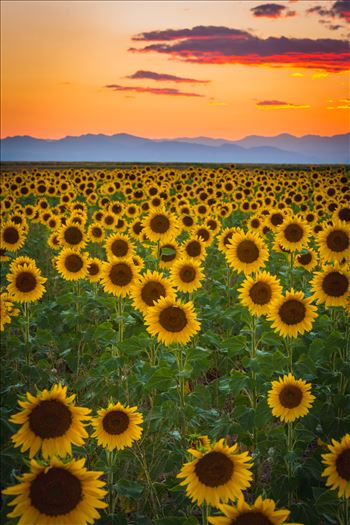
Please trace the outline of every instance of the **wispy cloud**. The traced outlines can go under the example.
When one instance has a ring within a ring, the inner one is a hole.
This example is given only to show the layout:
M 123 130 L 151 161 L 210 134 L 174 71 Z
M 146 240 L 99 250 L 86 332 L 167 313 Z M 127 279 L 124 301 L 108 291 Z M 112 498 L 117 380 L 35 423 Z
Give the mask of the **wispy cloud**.
M 173 75 L 148 71 L 139 70 L 132 75 L 125 77 L 131 79 L 149 79 L 157 81 L 165 81 L 179 83 L 187 83 L 196 84 L 194 83 L 202 84 L 206 84 L 210 82 L 210 80 L 201 80 L 190 78 L 181 77 Z
M 267 109 L 307 109 L 311 107 L 310 105 L 306 104 L 301 105 L 299 104 L 295 104 L 283 101 L 275 100 L 264 100 L 257 103 L 256 106 L 260 108 Z
M 322 17 L 333 18 L 340 18 L 350 22 L 350 4 L 349 0 L 336 0 L 330 8 L 326 8 L 325 4 L 321 5 L 317 5 L 310 8 L 307 11 L 308 14 L 317 14 Z
M 328 77 L 329 76 L 328 73 L 324 72 L 317 72 L 313 74 L 312 73 L 311 79 L 314 80 L 323 79 Z
M 265 3 L 267 4 L 262 4 L 255 7 L 251 8 L 251 11 L 255 17 L 265 17 L 275 19 L 285 17 L 291 17 L 296 15 L 296 11 L 291 11 L 284 5 L 273 3 Z
M 293 73 L 289 76 L 296 77 L 302 77 L 306 76 L 302 73 L 298 72 L 295 72 Z
M 340 99 L 336 102 L 337 101 L 330 100 L 328 101 L 332 104 L 326 108 L 329 110 L 336 110 L 334 109 L 349 110 L 350 108 L 350 99 L 348 98 L 344 98 L 346 99 Z
M 135 36 L 134 40 L 146 42 L 158 42 L 139 48 L 130 48 L 132 52 L 144 53 L 157 52 L 189 63 L 206 64 L 242 64 L 252 66 L 262 65 L 273 67 L 280 67 L 322 69 L 331 72 L 348 71 L 350 54 L 347 40 L 279 37 L 270 37 L 263 39 L 246 31 L 220 26 L 198 26 L 190 29 L 155 31 L 143 33 Z
M 123 86 L 115 84 L 111 84 L 104 87 L 114 91 L 125 92 L 150 93 L 148 94 L 161 95 L 177 96 L 190 97 L 202 97 L 205 96 L 197 93 L 185 92 L 180 91 L 174 88 L 155 88 L 151 87 L 131 86 Z

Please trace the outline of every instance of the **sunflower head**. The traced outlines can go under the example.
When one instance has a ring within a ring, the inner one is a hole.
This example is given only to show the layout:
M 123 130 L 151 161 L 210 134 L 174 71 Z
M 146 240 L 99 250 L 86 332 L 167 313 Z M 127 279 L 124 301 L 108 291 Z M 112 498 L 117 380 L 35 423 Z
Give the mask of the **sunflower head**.
M 177 289 L 182 292 L 188 292 L 190 293 L 197 289 L 201 287 L 201 280 L 203 279 L 204 275 L 203 271 L 199 263 L 196 259 L 186 257 L 178 260 L 174 263 L 170 271 L 171 275 L 171 280 Z
M 176 298 L 173 290 L 171 282 L 159 272 L 152 272 L 148 270 L 133 286 L 131 292 L 135 308 L 139 309 L 142 313 L 146 313 L 149 307 L 154 306 L 159 299 L 166 297 L 172 299 Z
M 152 210 L 144 220 L 142 223 L 144 233 L 145 233 L 148 239 L 154 242 L 160 241 L 164 243 L 176 238 L 175 237 L 178 235 L 179 226 L 177 220 L 173 214 L 168 212 L 161 208 L 157 208 Z
M 272 388 L 268 393 L 268 404 L 272 410 L 272 414 L 285 422 L 292 422 L 296 419 L 305 416 L 309 411 L 315 398 L 311 393 L 311 384 L 307 383 L 301 379 L 296 380 L 290 372 L 289 374 L 279 378 L 279 381 L 272 381 Z
M 268 258 L 269 253 L 261 237 L 256 233 L 245 233 L 237 232 L 232 235 L 226 253 L 226 258 L 230 266 L 237 272 L 243 272 L 247 275 L 257 271 L 264 266 Z
M 107 239 L 105 247 L 108 259 L 115 258 L 121 259 L 131 257 L 135 252 L 134 247 L 127 235 L 117 233 L 112 235 Z
M 9 282 L 8 289 L 9 293 L 12 294 L 16 301 L 24 303 L 37 301 L 42 297 L 45 291 L 45 287 L 42 285 L 48 280 L 41 276 L 40 270 L 36 267 L 35 262 L 23 262 L 22 264 L 14 266 L 12 271 L 8 274 L 7 278 Z
M 280 244 L 284 249 L 291 251 L 295 251 L 300 250 L 306 246 L 307 246 L 308 240 L 310 233 L 310 228 L 308 224 L 298 217 L 286 217 L 282 224 L 277 228 L 276 242 Z
M 284 337 L 288 336 L 294 338 L 303 333 L 311 330 L 313 322 L 317 315 L 315 306 L 311 304 L 313 298 L 306 298 L 302 292 L 296 292 L 292 289 L 286 292 L 285 296 L 280 295 L 272 302 L 268 316 L 268 319 L 273 322 L 272 326 L 280 335 Z
M 341 260 L 350 258 L 350 238 L 349 227 L 347 223 L 342 221 L 335 221 L 326 227 L 318 234 L 317 238 L 321 259 L 327 262 L 340 262 Z
M 327 486 L 334 490 L 338 490 L 338 496 L 340 497 L 344 496 L 345 498 L 350 499 L 350 434 L 346 434 L 339 442 L 332 438 L 332 444 L 328 445 L 329 453 L 322 455 L 323 462 L 326 466 L 321 476 L 327 477 L 326 486 Z
M 130 293 L 133 285 L 135 283 L 139 273 L 138 269 L 134 264 L 131 258 L 126 258 L 121 260 L 114 257 L 109 262 L 104 262 L 102 266 L 101 279 L 104 290 L 116 296 L 124 297 Z
M 274 276 L 265 271 L 261 271 L 254 276 L 256 277 L 247 276 L 239 290 L 239 297 L 243 305 L 247 307 L 252 315 L 265 315 L 269 313 L 271 304 L 276 298 L 280 296 L 282 292 L 282 288 L 278 279 Z
M 71 220 L 61 227 L 59 234 L 60 244 L 65 247 L 77 250 L 81 249 L 85 245 L 86 241 L 84 236 L 84 232 L 81 225 L 78 224 L 71 219 Z
M 324 303 L 326 307 L 339 306 L 346 306 L 349 297 L 350 289 L 350 272 L 344 268 L 340 267 L 339 264 L 323 266 L 322 271 L 315 273 L 311 283 L 311 288 L 314 293 L 314 297 L 318 303 Z
M 70 281 L 82 279 L 86 277 L 87 273 L 88 261 L 88 257 L 86 253 L 77 251 L 77 250 L 69 248 L 65 248 L 57 255 L 55 262 L 56 267 L 58 271 L 64 279 Z

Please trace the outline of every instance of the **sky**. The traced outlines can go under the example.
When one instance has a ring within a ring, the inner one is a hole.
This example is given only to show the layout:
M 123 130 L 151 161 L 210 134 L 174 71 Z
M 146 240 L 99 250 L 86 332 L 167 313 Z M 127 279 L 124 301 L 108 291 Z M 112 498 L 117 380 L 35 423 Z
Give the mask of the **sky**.
M 1 100 L 1 136 L 29 135 L 41 138 L 57 138 L 88 133 L 127 133 L 150 138 L 166 138 L 204 136 L 237 139 L 253 134 L 273 136 L 279 133 L 332 135 L 349 132 L 349 36 L 350 2 L 342 0 L 210 1 L 31 1 L 3 0 L 1 4 Z

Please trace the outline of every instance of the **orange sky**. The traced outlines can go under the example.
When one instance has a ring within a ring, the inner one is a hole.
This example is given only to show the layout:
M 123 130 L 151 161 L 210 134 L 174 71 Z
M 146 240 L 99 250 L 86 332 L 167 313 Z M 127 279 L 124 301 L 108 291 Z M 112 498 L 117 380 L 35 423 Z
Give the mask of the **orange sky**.
M 256 16 L 255 9 L 267 1 L 196 1 L 152 2 L 122 1 L 59 1 L 2 1 L 2 96 L 1 137 L 19 135 L 52 138 L 89 133 L 128 133 L 153 138 L 203 135 L 235 139 L 251 134 L 271 135 L 286 132 L 299 136 L 310 133 L 329 135 L 349 132 L 349 76 L 339 51 L 347 37 L 346 16 L 331 9 L 335 1 L 273 1 L 281 6 L 278 17 Z M 191 79 L 187 82 L 175 82 L 168 78 L 160 81 L 149 78 L 127 78 L 139 70 Z M 136 35 L 158 31 L 187 29 L 189 36 L 159 35 L 164 40 L 154 40 L 147 34 L 141 40 L 132 40 Z M 318 39 L 327 39 L 328 56 L 319 58 Z M 306 11 L 320 4 L 327 10 L 326 14 Z M 196 26 L 203 26 L 210 37 L 198 37 Z M 221 37 L 222 28 L 229 28 L 231 41 Z M 295 58 L 295 46 L 302 46 L 302 53 Z M 281 36 L 287 39 L 287 51 L 283 51 Z M 269 43 L 268 58 L 264 50 Z M 198 83 L 193 80 L 203 80 L 209 83 Z M 239 40 L 232 30 L 238 30 Z M 276 48 L 272 55 L 270 51 L 271 46 Z

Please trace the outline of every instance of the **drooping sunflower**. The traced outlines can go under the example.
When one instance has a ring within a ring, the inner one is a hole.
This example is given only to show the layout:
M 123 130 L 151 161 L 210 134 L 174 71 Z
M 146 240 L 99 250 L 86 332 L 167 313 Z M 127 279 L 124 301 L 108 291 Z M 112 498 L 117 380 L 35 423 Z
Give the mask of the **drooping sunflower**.
M 165 297 L 171 299 L 175 299 L 175 293 L 171 282 L 162 273 L 154 271 L 147 270 L 132 287 L 131 293 L 134 307 L 144 313 L 148 312 L 148 308 L 154 306 L 159 299 Z
M 45 287 L 42 285 L 48 280 L 42 276 L 40 271 L 36 266 L 34 262 L 28 263 L 24 262 L 21 266 L 15 266 L 13 270 L 7 276 L 9 283 L 7 288 L 9 292 L 13 297 L 15 301 L 23 303 L 38 301 L 43 295 L 45 291 Z
M 77 251 L 77 250 L 69 248 L 65 248 L 57 255 L 55 263 L 58 271 L 64 279 L 70 281 L 82 279 L 86 277 L 88 270 L 88 257 L 86 253 Z
M 179 227 L 178 222 L 175 216 L 171 213 L 160 208 L 156 210 L 152 210 L 142 222 L 143 231 L 146 235 L 148 239 L 154 242 L 160 241 L 163 243 L 169 242 L 177 236 Z
M 230 266 L 237 272 L 243 272 L 246 274 L 250 274 L 257 271 L 264 266 L 269 256 L 269 252 L 262 239 L 256 232 L 251 233 L 237 232 L 232 234 L 232 236 L 226 252 L 226 258 Z
M 1 292 L 0 295 L 0 331 L 4 331 L 5 325 L 11 323 L 13 317 L 19 315 L 19 309 L 15 308 L 13 304 L 14 299 L 9 293 L 5 292 Z
M 10 252 L 14 252 L 22 247 L 26 239 L 26 235 L 23 229 L 17 224 L 9 222 L 2 227 L 1 226 L 0 236 L 1 234 L 0 241 L 0 245 L 1 249 L 5 249 Z
M 60 228 L 59 235 L 60 243 L 63 247 L 72 248 L 78 250 L 85 246 L 86 241 L 83 228 L 79 225 L 71 221 L 67 221 L 67 223 Z
M 124 297 L 130 293 L 131 289 L 139 274 L 138 269 L 133 263 L 132 259 L 123 259 L 121 260 L 114 258 L 111 260 L 102 264 L 101 282 L 105 291 L 111 293 L 116 296 Z
M 309 271 L 310 272 L 314 269 L 318 262 L 318 257 L 316 251 L 311 248 L 308 248 L 306 252 L 296 256 L 294 260 L 294 263 L 296 267 L 301 267 Z
M 87 278 L 88 278 L 90 282 L 96 282 L 100 281 L 101 277 L 102 267 L 103 261 L 96 257 L 93 257 L 88 259 L 87 272 Z
M 272 381 L 272 388 L 268 393 L 268 405 L 272 410 L 272 414 L 283 422 L 292 422 L 301 417 L 305 416 L 309 411 L 315 398 L 310 391 L 312 385 L 301 379 L 296 380 L 294 376 L 290 373 L 279 378 L 279 381 Z
M 286 217 L 282 224 L 277 228 L 277 233 L 275 238 L 276 242 L 280 245 L 285 249 L 291 251 L 295 251 L 300 250 L 307 246 L 310 233 L 310 228 L 308 224 L 298 217 Z
M 326 482 L 326 486 L 334 490 L 338 490 L 338 496 L 341 497 L 343 496 L 348 499 L 350 498 L 350 434 L 346 434 L 339 442 L 332 438 L 332 445 L 327 445 L 330 453 L 322 455 L 323 463 L 328 466 L 324 470 L 321 475 L 328 478 Z
M 21 447 L 21 453 L 30 449 L 29 458 L 33 458 L 40 449 L 44 459 L 57 455 L 63 457 L 72 453 L 71 444 L 82 446 L 88 435 L 84 427 L 84 422 L 89 420 L 90 409 L 74 406 L 75 393 L 67 398 L 67 387 L 60 384 L 54 384 L 50 390 L 45 389 L 34 396 L 27 391 L 25 399 L 17 402 L 23 409 L 9 419 L 13 423 L 22 425 L 20 429 L 11 437 L 15 447 Z
M 135 252 L 134 246 L 131 242 L 127 235 L 119 234 L 121 233 L 117 233 L 110 236 L 107 240 L 105 246 L 107 256 L 108 260 L 114 257 L 120 259 L 131 257 Z
M 157 336 L 158 341 L 163 343 L 167 346 L 173 343 L 186 344 L 200 329 L 200 323 L 197 321 L 193 303 L 190 301 L 186 303 L 167 298 L 161 298 L 154 306 L 149 308 L 145 315 L 145 320 L 147 331 L 152 335 Z
M 289 336 L 293 338 L 297 337 L 298 335 L 311 330 L 313 322 L 317 315 L 315 306 L 311 304 L 313 298 L 308 298 L 304 296 L 303 292 L 296 292 L 292 289 L 286 292 L 285 296 L 282 295 L 275 299 L 271 305 L 268 319 L 273 322 L 272 327 L 283 337 Z
M 179 485 L 187 485 L 186 492 L 190 499 L 200 505 L 205 501 L 210 505 L 217 507 L 220 503 L 239 497 L 245 489 L 249 487 L 251 483 L 252 475 L 250 471 L 252 467 L 252 459 L 247 452 L 238 453 L 238 445 L 236 444 L 231 447 L 224 444 L 224 439 L 221 439 L 208 449 L 204 451 L 189 448 L 188 452 L 196 458 L 189 462 L 184 464 L 180 472 L 176 477 L 185 479 Z
M 317 303 L 324 303 L 326 307 L 339 306 L 346 306 L 350 291 L 350 272 L 337 264 L 333 266 L 324 266 L 321 272 L 316 272 L 311 282 L 311 288 L 314 293 L 314 297 Z
M 269 313 L 271 303 L 282 293 L 282 288 L 278 279 L 274 276 L 265 271 L 261 271 L 253 277 L 247 276 L 243 283 L 241 288 L 238 290 L 241 303 L 248 308 L 251 314 L 256 316 L 265 315 Z
M 94 523 L 100 516 L 98 509 L 106 508 L 107 504 L 101 500 L 108 492 L 102 488 L 106 483 L 100 479 L 103 473 L 98 471 L 88 471 L 85 466 L 85 459 L 77 460 L 73 459 L 68 462 L 62 462 L 56 458 L 52 458 L 49 465 L 40 464 L 34 459 L 30 461 L 31 471 L 19 477 L 20 483 L 3 490 L 3 494 L 16 497 L 10 504 L 14 506 L 14 510 L 7 516 L 13 518 L 20 518 L 18 524 L 45 525 L 86 525 Z
M 338 221 L 334 221 L 333 224 L 329 225 L 319 232 L 317 238 L 321 259 L 328 262 L 338 261 L 339 262 L 343 259 L 350 259 L 350 230 L 348 225 L 346 222 Z
M 220 504 L 218 507 L 225 517 L 220 517 L 208 516 L 208 522 L 212 525 L 301 525 L 301 524 L 286 522 L 290 513 L 290 511 L 286 509 L 276 509 L 276 503 L 271 499 L 263 499 L 260 495 L 251 506 L 245 501 L 243 496 L 240 496 L 236 504 L 234 505 Z
M 195 259 L 186 257 L 188 258 L 182 258 L 175 262 L 171 268 L 170 273 L 170 277 L 173 284 L 179 291 L 184 292 L 188 292 L 190 293 L 196 290 L 202 286 L 201 282 L 204 277 L 204 274 L 199 262 Z
M 143 420 L 143 416 L 138 410 L 137 406 L 131 407 L 122 405 L 119 401 L 115 404 L 109 403 L 107 408 L 98 410 L 98 416 L 94 417 L 91 423 L 95 430 L 92 436 L 96 438 L 99 445 L 111 451 L 115 449 L 120 450 L 132 446 L 133 442 L 139 440 L 143 430 L 141 426 Z

